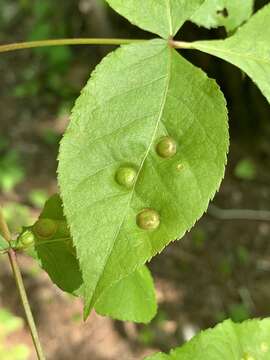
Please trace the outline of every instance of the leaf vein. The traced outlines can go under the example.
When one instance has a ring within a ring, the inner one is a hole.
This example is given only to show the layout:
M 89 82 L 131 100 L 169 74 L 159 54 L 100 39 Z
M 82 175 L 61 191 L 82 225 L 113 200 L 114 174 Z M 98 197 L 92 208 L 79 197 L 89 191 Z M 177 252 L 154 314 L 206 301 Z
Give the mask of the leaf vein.
M 160 122 L 162 117 L 163 112 L 166 102 L 166 100 L 169 88 L 171 71 L 172 55 L 172 49 L 169 49 L 170 58 L 168 62 L 168 68 L 167 83 L 164 92 L 163 98 L 161 104 L 159 115 L 154 129 L 150 143 L 141 162 L 138 172 L 136 180 L 130 194 L 130 198 L 128 203 L 127 204 L 127 208 L 130 208 L 129 207 L 134 195 L 134 191 L 137 183 L 138 178 L 140 174 L 146 159 L 153 143 Z M 127 215 L 127 211 L 123 217 L 121 222 L 114 236 L 112 244 L 111 249 L 106 257 L 106 261 L 105 261 L 98 281 L 95 287 L 95 289 L 97 288 L 103 275 L 106 265 L 112 253 L 113 247 L 122 227 Z M 92 300 L 90 306 L 91 306 L 96 302 Z

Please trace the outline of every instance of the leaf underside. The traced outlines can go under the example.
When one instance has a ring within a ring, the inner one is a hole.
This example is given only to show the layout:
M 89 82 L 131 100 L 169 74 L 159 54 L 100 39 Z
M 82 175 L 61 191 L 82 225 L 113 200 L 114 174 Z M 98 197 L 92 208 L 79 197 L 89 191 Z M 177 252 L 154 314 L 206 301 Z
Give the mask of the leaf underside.
M 195 12 L 190 20 L 200 26 L 210 29 L 211 28 L 215 28 L 220 26 L 224 26 L 229 33 L 234 30 L 247 20 L 252 14 L 254 4 L 254 0 L 206 0 L 202 6 Z
M 170 36 L 174 36 L 186 20 L 190 18 L 195 11 L 200 7 L 204 0 L 138 0 L 134 1 L 120 0 L 106 0 L 113 9 L 126 18 L 132 23 L 146 30 L 157 34 L 166 39 Z
M 214 80 L 209 80 L 204 73 L 185 60 L 163 40 L 155 40 L 147 43 L 124 46 L 107 56 L 96 69 L 75 105 L 70 125 L 61 143 L 59 161 L 59 181 L 66 214 L 77 251 L 85 287 L 85 316 L 87 316 L 97 300 L 105 289 L 134 271 L 159 252 L 171 241 L 184 235 L 202 215 L 219 186 L 224 174 L 228 144 L 227 110 L 224 98 Z M 136 215 L 144 208 L 153 208 L 160 214 L 161 224 L 156 231 L 146 231 L 139 228 L 136 223 Z M 134 187 L 128 190 L 116 184 L 115 175 L 118 168 L 124 165 L 131 165 L 137 170 L 138 174 Z M 171 135 L 177 143 L 178 151 L 172 159 L 161 159 L 155 151 L 156 143 L 165 135 Z
M 193 43 L 194 48 L 221 58 L 237 66 L 245 72 L 255 82 L 270 103 L 270 25 L 270 4 L 268 4 L 251 17 L 251 19 L 244 25 L 232 36 L 225 40 L 199 41 Z
M 241 324 L 236 324 L 229 320 L 226 321 L 212 329 L 207 330 L 202 332 L 196 336 L 190 341 L 179 348 L 174 350 L 168 355 L 160 353 L 146 358 L 146 360 L 196 360 L 194 359 L 206 360 L 269 360 L 270 356 L 270 319 L 266 319 L 262 320 L 250 320 L 246 321 Z

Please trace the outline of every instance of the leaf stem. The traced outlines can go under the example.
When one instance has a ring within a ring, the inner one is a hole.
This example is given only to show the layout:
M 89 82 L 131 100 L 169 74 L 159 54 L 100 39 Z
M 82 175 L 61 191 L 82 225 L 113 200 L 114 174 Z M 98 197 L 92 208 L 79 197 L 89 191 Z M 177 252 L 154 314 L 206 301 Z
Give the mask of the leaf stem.
M 142 42 L 147 40 L 137 39 L 129 39 L 107 38 L 69 38 L 65 39 L 56 39 L 42 40 L 26 42 L 8 44 L 4 45 L 0 45 L 0 52 L 8 52 L 23 49 L 43 47 L 57 46 L 70 45 L 118 45 L 129 44 L 133 42 Z
M 39 243 L 35 244 L 35 247 L 42 246 L 42 245 L 51 244 L 59 242 L 66 242 L 71 240 L 71 238 L 69 237 L 65 237 L 67 238 L 60 238 L 52 240 L 42 241 Z
M 30 306 L 27 296 L 23 281 L 21 272 L 18 264 L 16 254 L 15 252 L 11 247 L 7 252 L 15 280 L 26 316 L 27 321 L 29 326 L 33 342 L 35 347 L 38 360 L 45 360 L 45 356 L 44 356 L 40 341 Z M 4 218 L 1 208 L 0 209 L 0 232 L 5 240 L 10 244 L 12 239 L 11 240 L 11 235 L 7 224 Z
M 176 49 L 194 49 L 192 42 L 178 41 L 176 41 L 172 39 L 170 40 L 169 41 L 170 46 Z
M 72 45 L 119 45 L 128 44 L 136 42 L 143 42 L 147 40 L 141 39 L 132 39 L 110 38 L 68 38 L 66 39 L 54 39 L 25 42 L 8 44 L 4 45 L 0 45 L 0 53 L 4 52 L 8 52 L 17 50 L 34 48 L 43 47 L 57 46 Z M 177 49 L 192 49 L 194 48 L 191 42 L 180 41 L 176 41 L 170 38 L 169 42 L 170 46 Z

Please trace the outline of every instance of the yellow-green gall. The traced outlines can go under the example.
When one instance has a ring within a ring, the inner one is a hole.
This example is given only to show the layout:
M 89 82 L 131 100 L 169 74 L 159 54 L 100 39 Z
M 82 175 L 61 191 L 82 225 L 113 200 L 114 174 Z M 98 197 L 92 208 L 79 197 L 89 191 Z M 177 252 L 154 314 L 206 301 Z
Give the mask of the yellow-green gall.
M 143 209 L 137 216 L 137 217 L 136 221 L 138 226 L 142 229 L 147 230 L 154 230 L 158 228 L 160 224 L 160 217 L 157 211 L 147 208 L 148 209 Z
M 161 157 L 164 158 L 170 158 L 174 156 L 176 154 L 177 150 L 177 144 L 175 140 L 171 137 L 170 136 L 166 136 L 162 138 L 161 138 L 156 147 L 157 154 Z
M 28 246 L 29 246 L 33 244 L 35 239 L 34 234 L 29 230 L 27 230 L 23 232 L 18 239 L 18 240 L 22 245 L 27 247 Z
M 44 239 L 48 239 L 52 238 L 55 233 L 56 233 L 58 226 L 57 222 L 51 219 L 43 218 L 41 219 L 40 219 L 34 224 L 33 229 L 33 233 L 39 238 Z
M 116 173 L 116 177 L 115 177 L 118 184 L 126 188 L 127 189 L 131 189 L 133 186 L 135 182 L 137 175 L 137 171 L 132 167 L 128 166 L 126 167 L 120 167 L 117 171 Z

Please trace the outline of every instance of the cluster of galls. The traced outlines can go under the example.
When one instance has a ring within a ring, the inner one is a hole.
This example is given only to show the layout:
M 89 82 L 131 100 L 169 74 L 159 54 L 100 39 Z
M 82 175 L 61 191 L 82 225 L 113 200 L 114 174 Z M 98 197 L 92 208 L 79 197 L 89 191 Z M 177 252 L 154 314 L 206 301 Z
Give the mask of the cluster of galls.
M 35 240 L 42 242 L 47 241 L 54 239 L 58 241 L 62 240 L 66 242 L 67 247 L 70 252 L 75 255 L 75 249 L 72 242 L 70 232 L 68 228 L 66 220 L 57 220 L 46 218 L 40 218 L 35 224 L 24 231 L 18 238 L 15 245 L 16 249 L 22 249 L 27 248 L 34 244 Z
M 147 230 L 154 230 L 158 228 L 160 224 L 160 217 L 159 213 L 155 210 L 150 208 L 147 208 L 140 211 L 137 216 L 136 221 L 137 225 L 142 229 Z M 125 166 L 118 169 L 115 177 L 118 184 L 124 187 L 129 190 L 133 189 L 138 175 L 136 169 L 131 166 Z M 171 136 L 166 136 L 161 138 L 156 147 L 156 151 L 159 156 L 165 159 L 172 158 L 176 154 L 177 150 L 177 146 L 176 142 Z

